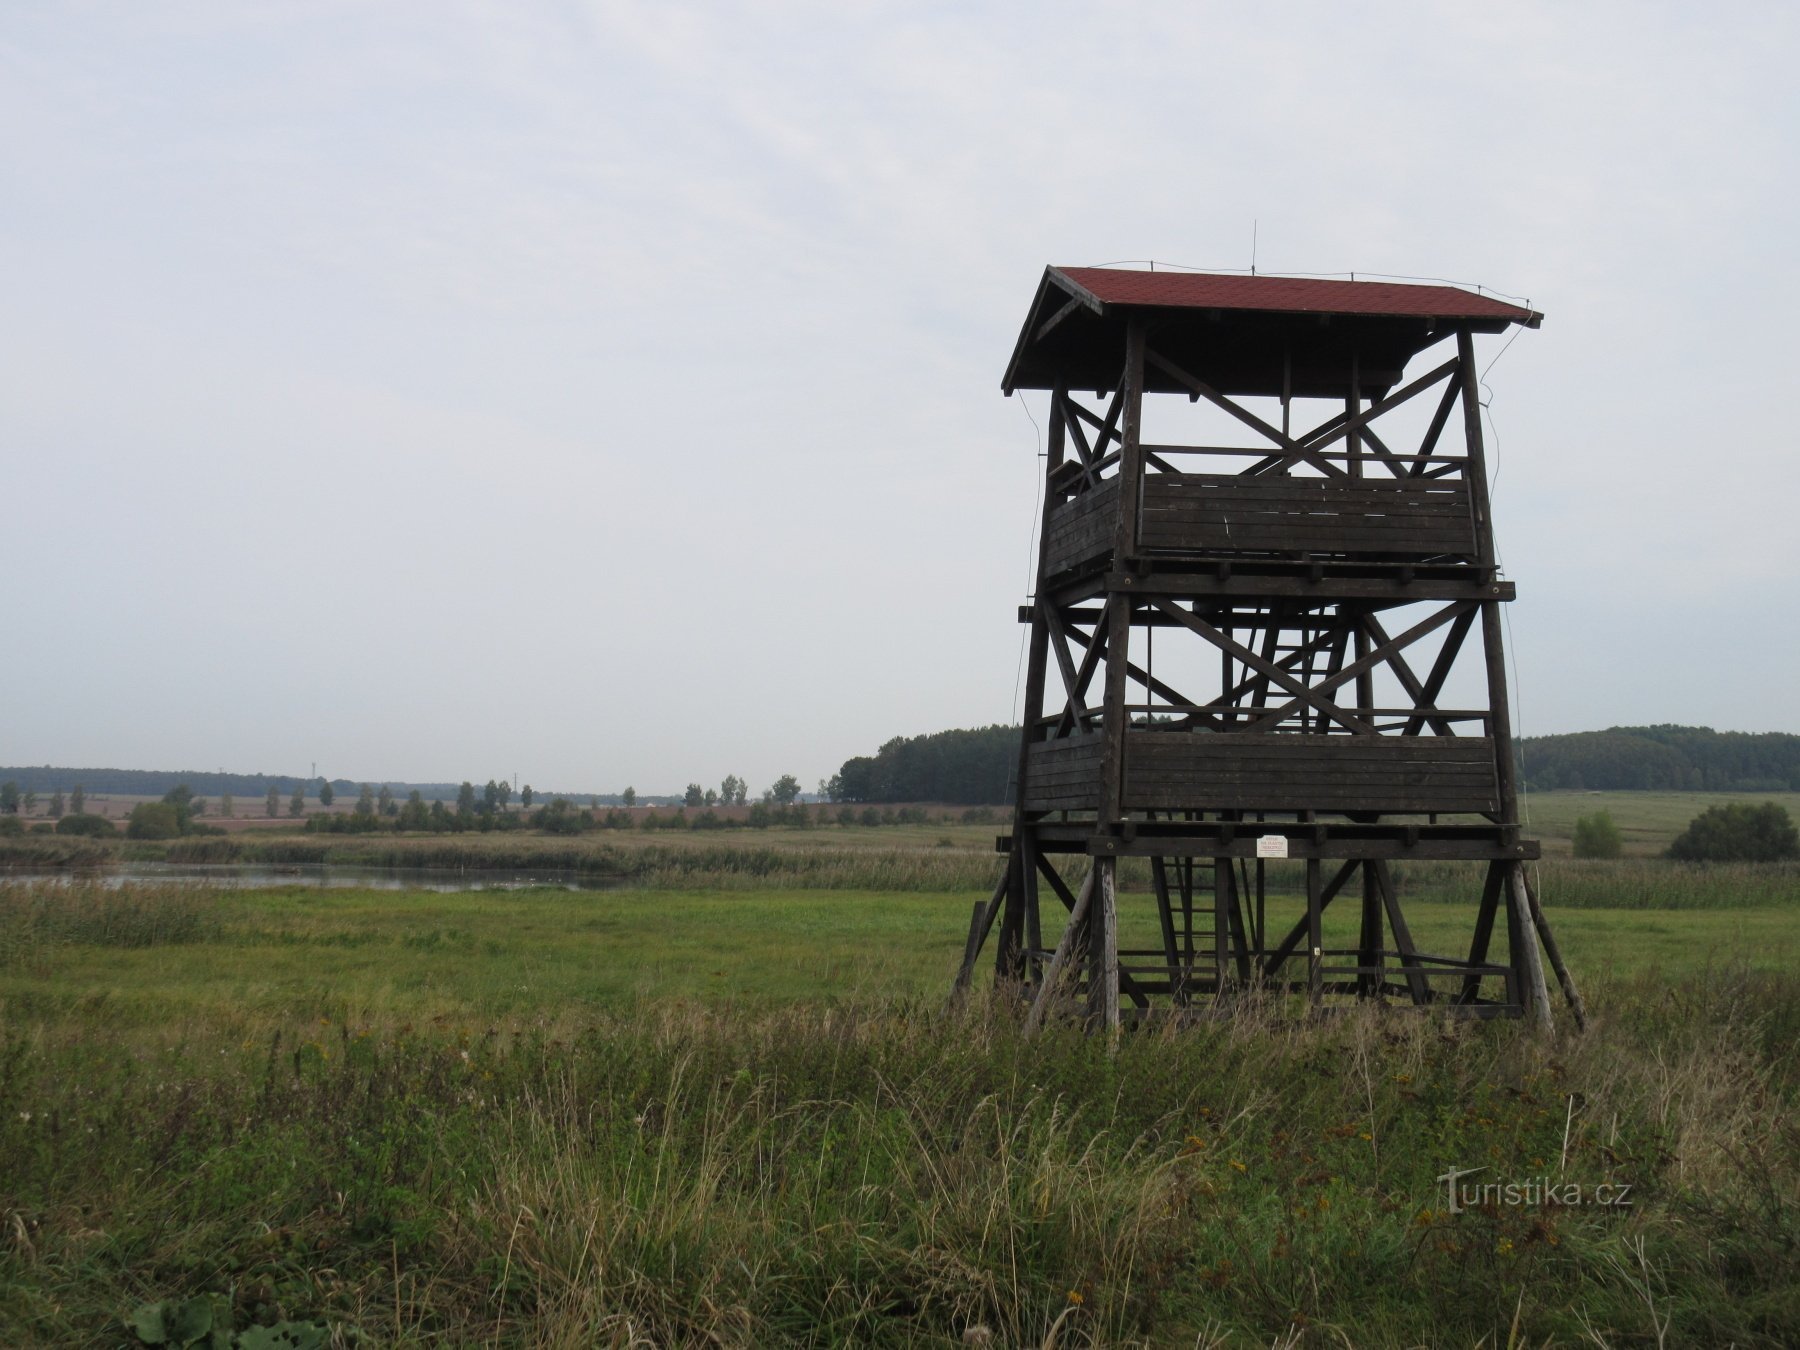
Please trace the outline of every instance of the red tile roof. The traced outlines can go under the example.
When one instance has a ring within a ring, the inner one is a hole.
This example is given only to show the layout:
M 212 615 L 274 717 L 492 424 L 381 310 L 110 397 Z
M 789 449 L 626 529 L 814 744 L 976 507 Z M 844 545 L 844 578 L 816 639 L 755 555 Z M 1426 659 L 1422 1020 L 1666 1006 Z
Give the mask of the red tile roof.
M 1452 286 L 1268 276 L 1227 275 L 1088 267 L 1061 267 L 1052 269 L 1107 306 L 1204 309 L 1457 319 L 1501 319 L 1533 324 L 1542 317 L 1534 311 Z

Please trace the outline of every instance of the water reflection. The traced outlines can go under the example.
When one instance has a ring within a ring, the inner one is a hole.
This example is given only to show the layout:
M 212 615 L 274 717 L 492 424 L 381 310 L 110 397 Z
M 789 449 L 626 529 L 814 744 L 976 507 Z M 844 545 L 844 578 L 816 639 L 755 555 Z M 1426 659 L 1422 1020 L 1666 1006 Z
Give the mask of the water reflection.
M 231 889 L 257 889 L 288 886 L 443 892 L 511 890 L 548 887 L 569 890 L 596 890 L 618 887 L 624 879 L 565 869 L 474 869 L 399 867 L 329 864 L 189 864 L 158 862 L 126 862 L 100 868 L 47 870 L 15 869 L 0 871 L 0 880 L 97 881 L 105 885 L 182 882 Z

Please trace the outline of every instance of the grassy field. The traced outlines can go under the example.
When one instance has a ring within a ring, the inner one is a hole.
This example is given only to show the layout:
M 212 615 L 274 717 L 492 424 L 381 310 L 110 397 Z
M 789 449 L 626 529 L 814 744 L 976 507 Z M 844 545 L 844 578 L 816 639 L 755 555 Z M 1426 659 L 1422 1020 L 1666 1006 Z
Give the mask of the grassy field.
M 1572 851 L 1572 834 L 1576 818 L 1605 810 L 1621 828 L 1626 856 L 1654 857 L 1702 811 L 1732 801 L 1775 802 L 1800 821 L 1800 793 L 1729 794 L 1725 793 L 1616 791 L 1606 792 L 1558 791 L 1531 793 L 1521 802 L 1521 816 L 1527 823 L 1527 833 L 1542 840 L 1547 856 L 1569 856 Z
M 449 894 L 299 888 L 214 893 L 176 887 L 78 888 L 67 897 L 49 888 L 0 887 L 0 998 L 11 1016 L 47 1019 L 102 1008 L 109 1028 L 163 1028 L 187 1013 L 247 1019 L 412 1020 L 535 1016 L 547 1009 L 596 1010 L 669 999 L 767 1004 L 818 999 L 864 1003 L 942 998 L 959 959 L 971 905 L 986 894 L 771 891 L 538 890 Z M 1800 924 L 1793 909 L 1762 906 L 1720 910 L 1568 910 L 1554 915 L 1559 940 L 1576 973 L 1597 979 L 1654 972 L 1683 979 L 1733 963 L 1774 972 L 1800 966 Z M 1414 935 L 1426 951 L 1453 951 L 1467 942 L 1470 906 L 1421 901 L 1407 911 Z M 1121 945 L 1148 945 L 1157 940 L 1153 905 L 1145 894 L 1126 894 L 1121 903 Z M 1357 914 L 1334 907 L 1324 916 L 1327 944 L 1354 945 Z M 92 917 L 60 933 L 55 918 L 30 918 L 34 907 L 46 915 L 73 910 Z M 1298 898 L 1271 902 L 1271 927 L 1300 915 Z M 191 926 L 193 940 L 167 941 L 170 922 Z M 1504 930 L 1496 935 L 1495 956 L 1505 953 Z
M 315 1318 L 345 1344 L 414 1346 L 1416 1344 L 1791 1344 L 1800 1333 L 1800 981 L 1792 974 L 1800 928 L 1782 907 L 1565 911 L 1556 919 L 1597 1021 L 1588 1036 L 1547 1044 L 1519 1028 L 1356 1014 L 1324 1023 L 1257 1017 L 1106 1043 L 1062 1027 L 1029 1044 L 985 997 L 953 1015 L 941 1003 L 976 891 L 636 890 L 437 894 L 289 889 L 247 891 L 0 885 L 0 1344 L 129 1344 L 120 1319 L 152 1299 L 205 1297 L 236 1327 Z M 1454 1166 L 1500 1181 L 1545 1177 L 1586 1187 L 1581 1203 L 1478 1204 L 1453 1214 L 1438 1176 Z M 1467 915 L 1422 899 L 1411 907 L 1421 936 L 1462 931 Z M 1592 1203 L 1599 1185 L 1631 1187 L 1628 1206 Z

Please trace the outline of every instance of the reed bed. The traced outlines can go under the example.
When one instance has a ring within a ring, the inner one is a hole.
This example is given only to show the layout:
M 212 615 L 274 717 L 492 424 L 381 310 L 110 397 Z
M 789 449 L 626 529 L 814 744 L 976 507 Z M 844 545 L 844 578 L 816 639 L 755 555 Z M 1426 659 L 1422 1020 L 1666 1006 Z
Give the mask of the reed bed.
M 55 947 L 77 945 L 124 949 L 191 944 L 219 940 L 225 929 L 218 897 L 185 885 L 132 885 L 109 886 L 93 881 L 72 881 L 66 884 L 0 883 L 0 968 L 31 963 Z
M 679 843 L 547 838 L 445 839 L 440 837 L 367 839 L 282 836 L 268 839 L 209 838 L 175 841 L 162 854 L 171 863 L 235 863 L 277 865 L 338 864 L 381 867 L 527 871 L 554 870 L 660 888 L 777 889 L 854 889 L 888 891 L 948 892 L 993 887 L 1004 861 L 990 851 L 968 847 L 899 847 L 870 842 L 822 845 L 773 842 Z
M 87 838 L 31 835 L 20 837 L 0 837 L 0 877 L 9 868 L 68 868 L 102 866 L 118 860 L 121 856 L 118 844 Z
M 1660 859 L 1579 860 L 1564 858 L 1547 858 L 1530 866 L 1540 898 L 1548 909 L 1710 909 L 1800 906 L 1800 863 L 1683 863 Z M 1394 867 L 1396 885 L 1404 897 L 1428 900 L 1470 898 L 1479 895 L 1484 864 L 1452 862 L 1412 862 Z

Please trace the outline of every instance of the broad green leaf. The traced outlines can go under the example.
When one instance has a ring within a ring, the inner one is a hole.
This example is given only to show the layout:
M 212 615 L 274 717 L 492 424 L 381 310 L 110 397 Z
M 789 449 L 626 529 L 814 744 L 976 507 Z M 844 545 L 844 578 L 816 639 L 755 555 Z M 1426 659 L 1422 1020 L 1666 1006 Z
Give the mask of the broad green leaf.
M 162 1345 L 168 1340 L 165 1319 L 165 1302 L 159 1301 L 141 1307 L 133 1313 L 128 1323 L 141 1342 L 147 1345 Z
M 166 1329 L 168 1340 L 175 1345 L 186 1347 L 208 1336 L 213 1327 L 213 1304 L 205 1295 L 185 1300 L 172 1306 L 166 1317 Z
M 329 1329 L 324 1324 L 284 1322 L 271 1327 L 253 1327 L 239 1334 L 237 1344 L 239 1350 L 325 1350 L 329 1342 Z

